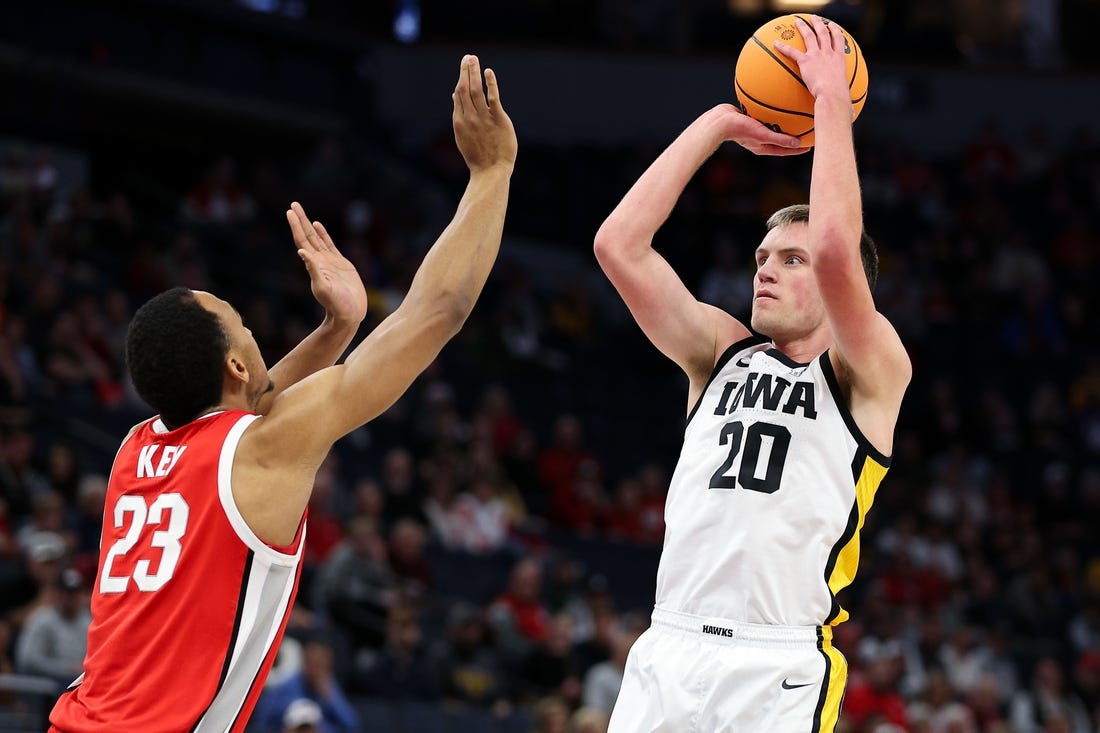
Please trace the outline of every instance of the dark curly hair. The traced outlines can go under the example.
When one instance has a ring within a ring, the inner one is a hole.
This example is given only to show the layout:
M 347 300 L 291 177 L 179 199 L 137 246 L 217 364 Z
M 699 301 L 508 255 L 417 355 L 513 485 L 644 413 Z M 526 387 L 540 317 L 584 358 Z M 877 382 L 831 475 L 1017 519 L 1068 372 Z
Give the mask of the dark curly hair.
M 139 308 L 130 323 L 126 338 L 126 362 L 136 391 L 159 415 L 167 427 L 173 429 L 194 419 L 204 411 L 220 402 L 223 384 L 223 361 L 229 349 L 228 337 L 218 317 L 199 303 L 190 289 L 178 287 L 155 296 Z
M 865 231 L 861 231 L 860 249 L 862 264 L 870 289 L 874 290 L 878 278 L 879 260 L 876 246 L 873 240 Z M 779 210 L 772 214 L 767 221 L 766 226 L 768 231 L 778 227 L 793 223 L 808 222 L 809 218 L 809 206 L 805 204 L 795 204 Z

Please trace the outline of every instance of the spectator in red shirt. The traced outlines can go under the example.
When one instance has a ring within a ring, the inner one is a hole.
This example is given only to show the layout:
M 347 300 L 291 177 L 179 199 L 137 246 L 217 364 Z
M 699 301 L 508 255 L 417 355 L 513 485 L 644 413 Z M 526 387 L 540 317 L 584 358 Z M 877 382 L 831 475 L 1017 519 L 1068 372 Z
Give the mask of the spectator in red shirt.
M 900 727 L 904 732 L 909 730 L 906 702 L 896 689 L 904 668 L 903 650 L 897 641 L 889 640 L 877 645 L 865 647 L 866 666 L 864 675 L 853 674 L 850 679 L 843 707 L 844 716 L 855 733 L 867 733 L 872 720 L 885 721 Z
M 591 534 L 597 531 L 604 523 L 609 507 L 609 503 L 601 479 L 599 464 L 593 459 L 585 459 L 578 464 L 573 478 L 552 487 L 551 500 L 551 517 L 558 525 L 579 533 Z
M 639 481 L 631 477 L 626 477 L 619 481 L 615 488 L 614 497 L 606 517 L 605 530 L 608 536 L 617 539 L 636 541 L 642 539 L 643 533 L 643 520 L 642 489 Z
M 309 524 L 305 539 L 305 561 L 313 565 L 318 565 L 324 562 L 344 537 L 343 525 L 330 506 L 336 489 L 336 457 L 331 453 L 318 470 L 314 482 L 314 488 L 309 500 L 308 518 Z
M 507 588 L 490 606 L 488 618 L 502 652 L 513 660 L 523 659 L 529 654 L 536 644 L 543 641 L 549 633 L 550 614 L 542 598 L 542 569 L 537 559 L 529 556 L 521 559 L 513 566 Z
M 582 446 L 583 435 L 581 423 L 575 415 L 560 415 L 554 425 L 551 445 L 542 450 L 537 460 L 537 468 L 540 480 L 549 491 L 553 492 L 560 487 L 568 486 L 577 475 L 582 463 L 589 461 L 596 466 L 598 472 L 602 473 L 594 456 Z
M 510 395 L 503 385 L 496 384 L 488 387 L 482 398 L 478 413 L 475 419 L 480 418 L 486 420 L 488 424 L 489 436 L 492 442 L 494 453 L 499 457 L 509 454 L 517 435 L 524 429 L 522 424 L 513 412 Z

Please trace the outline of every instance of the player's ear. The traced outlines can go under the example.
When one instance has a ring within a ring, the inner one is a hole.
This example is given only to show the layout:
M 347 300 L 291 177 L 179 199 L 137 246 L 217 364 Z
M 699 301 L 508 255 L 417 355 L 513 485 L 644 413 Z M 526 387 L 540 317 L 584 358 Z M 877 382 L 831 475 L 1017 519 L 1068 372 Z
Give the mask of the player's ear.
M 226 374 L 229 379 L 244 384 L 248 384 L 250 377 L 248 369 L 244 361 L 231 349 L 225 359 Z

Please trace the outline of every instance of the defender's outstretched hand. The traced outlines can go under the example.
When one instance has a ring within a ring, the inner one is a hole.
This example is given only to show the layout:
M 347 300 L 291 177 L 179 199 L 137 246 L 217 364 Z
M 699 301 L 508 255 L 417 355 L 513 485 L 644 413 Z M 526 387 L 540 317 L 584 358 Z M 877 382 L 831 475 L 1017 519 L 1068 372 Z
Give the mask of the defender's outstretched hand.
M 457 145 L 471 173 L 503 165 L 510 171 L 515 162 L 518 145 L 512 122 L 502 107 L 497 79 L 492 69 L 486 69 L 484 73 L 484 90 L 479 60 L 475 55 L 466 55 L 462 59 L 458 81 L 452 97 L 454 108 L 452 121 Z
M 339 252 L 323 225 L 319 222 L 310 222 L 299 202 L 294 202 L 286 213 L 300 257 L 304 262 L 311 281 L 311 290 L 318 303 L 325 309 L 327 316 L 339 323 L 360 323 L 365 317 L 368 305 L 365 288 L 359 275 L 352 263 Z
M 812 15 L 810 24 L 800 17 L 796 17 L 796 26 L 804 41 L 806 48 L 804 52 L 779 41 L 774 42 L 776 49 L 796 63 L 799 68 L 800 75 L 808 91 L 816 98 L 824 94 L 835 94 L 850 101 L 845 55 L 846 40 L 840 27 L 816 15 Z

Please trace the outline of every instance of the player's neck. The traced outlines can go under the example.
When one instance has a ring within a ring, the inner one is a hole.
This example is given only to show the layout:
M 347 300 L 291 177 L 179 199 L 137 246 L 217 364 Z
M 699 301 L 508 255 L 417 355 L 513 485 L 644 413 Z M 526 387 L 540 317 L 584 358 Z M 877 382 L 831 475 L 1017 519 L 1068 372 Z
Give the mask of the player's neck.
M 818 331 L 802 337 L 786 339 L 778 338 L 772 338 L 773 346 L 791 360 L 806 365 L 828 350 L 832 345 L 831 335 L 827 332 Z
M 250 411 L 252 409 L 243 393 L 227 394 L 223 393 L 221 401 L 202 413 L 207 414 L 218 411 L 241 410 Z

